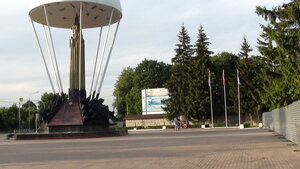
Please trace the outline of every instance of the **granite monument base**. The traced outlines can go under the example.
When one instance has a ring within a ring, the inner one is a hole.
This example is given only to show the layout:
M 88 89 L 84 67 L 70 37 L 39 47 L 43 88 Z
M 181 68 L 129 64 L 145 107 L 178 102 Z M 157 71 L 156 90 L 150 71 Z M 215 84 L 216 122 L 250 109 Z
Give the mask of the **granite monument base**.
M 55 128 L 49 128 L 49 132 L 50 130 L 52 132 L 34 133 L 29 133 L 13 134 L 13 138 L 16 140 L 34 140 L 55 139 L 71 139 L 90 138 L 107 137 L 120 136 L 124 136 L 128 135 L 128 130 L 111 129 L 109 128 L 98 130 L 92 130 L 91 126 L 85 127 L 87 126 L 81 126 L 84 128 L 81 128 L 77 126 L 76 128 L 80 130 L 74 131 L 74 128 L 68 128 L 71 130 L 66 130 L 62 132 L 58 132 L 64 128 L 59 127 Z M 97 127 L 96 127 L 96 128 L 100 129 Z

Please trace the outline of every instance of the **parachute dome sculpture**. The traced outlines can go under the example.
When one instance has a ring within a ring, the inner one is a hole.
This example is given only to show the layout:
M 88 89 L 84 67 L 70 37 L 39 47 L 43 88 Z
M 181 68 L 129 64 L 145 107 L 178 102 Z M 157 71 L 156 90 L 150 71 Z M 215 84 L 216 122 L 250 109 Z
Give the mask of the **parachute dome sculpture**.
M 108 111 L 108 106 L 103 105 L 103 99 L 99 98 L 101 89 L 113 48 L 122 15 L 121 5 L 119 0 L 31 0 L 31 6 L 29 14 L 37 42 L 48 77 L 52 90 L 56 95 L 55 99 L 40 112 L 39 123 L 50 127 L 89 126 L 103 126 L 107 127 L 115 118 L 112 112 Z M 70 66 L 69 87 L 68 96 L 64 93 L 58 64 L 52 34 L 52 27 L 64 29 L 69 29 L 72 33 L 70 40 Z M 93 72 L 92 80 L 89 93 L 87 93 L 85 78 L 85 43 L 82 30 L 88 28 L 99 28 L 99 41 L 97 46 L 96 57 Z M 43 29 L 46 47 L 42 45 L 39 34 L 36 28 L 36 23 Z M 113 27 L 115 31 L 113 36 L 109 36 Z M 107 30 L 103 39 L 102 33 L 105 28 Z M 47 58 L 44 49 L 47 48 Z

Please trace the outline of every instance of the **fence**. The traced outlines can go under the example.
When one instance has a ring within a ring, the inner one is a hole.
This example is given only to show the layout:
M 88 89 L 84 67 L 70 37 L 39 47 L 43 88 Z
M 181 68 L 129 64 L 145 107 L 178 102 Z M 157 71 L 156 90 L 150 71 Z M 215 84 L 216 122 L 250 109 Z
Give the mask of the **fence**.
M 271 112 L 267 112 L 263 113 L 263 123 L 266 128 L 269 128 L 280 134 L 281 134 L 289 140 L 299 145 L 300 145 L 300 101 L 297 101 L 285 107 L 278 109 L 276 109 Z

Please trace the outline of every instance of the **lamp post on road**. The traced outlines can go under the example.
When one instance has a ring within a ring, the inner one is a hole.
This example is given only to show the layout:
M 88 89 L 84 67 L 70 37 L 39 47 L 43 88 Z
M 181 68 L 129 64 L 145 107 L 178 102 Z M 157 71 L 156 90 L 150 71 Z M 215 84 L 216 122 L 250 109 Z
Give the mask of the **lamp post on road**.
M 21 119 L 20 115 L 21 107 L 21 102 L 23 102 L 23 98 L 19 98 L 19 105 L 18 118 L 18 128 L 20 131 L 21 125 Z

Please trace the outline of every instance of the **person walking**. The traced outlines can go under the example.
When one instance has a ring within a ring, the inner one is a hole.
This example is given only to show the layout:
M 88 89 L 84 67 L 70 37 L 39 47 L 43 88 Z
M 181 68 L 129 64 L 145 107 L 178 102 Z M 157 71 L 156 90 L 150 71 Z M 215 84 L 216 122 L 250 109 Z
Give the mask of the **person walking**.
M 175 131 L 179 131 L 180 129 L 180 122 L 178 118 L 176 117 L 175 116 L 174 121 Z

